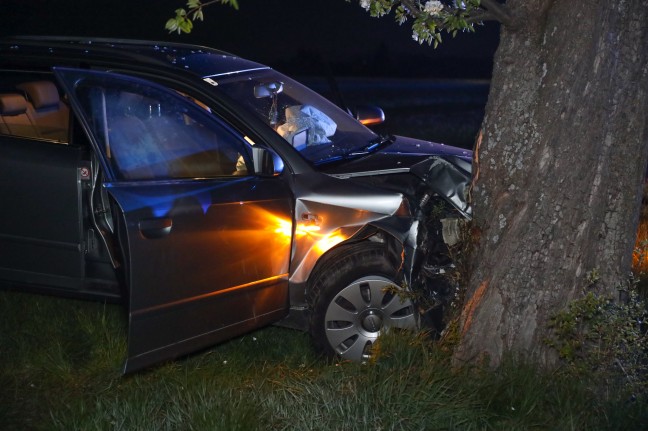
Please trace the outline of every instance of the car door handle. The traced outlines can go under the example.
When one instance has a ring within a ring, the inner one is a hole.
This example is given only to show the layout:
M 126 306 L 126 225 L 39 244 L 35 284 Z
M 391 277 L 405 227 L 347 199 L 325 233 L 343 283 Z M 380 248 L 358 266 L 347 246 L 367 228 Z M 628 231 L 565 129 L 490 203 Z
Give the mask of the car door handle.
M 172 226 L 172 219 L 168 218 L 154 218 L 152 219 L 144 219 L 139 221 L 138 227 L 142 236 L 148 239 L 154 239 L 161 238 L 167 235 L 171 232 Z

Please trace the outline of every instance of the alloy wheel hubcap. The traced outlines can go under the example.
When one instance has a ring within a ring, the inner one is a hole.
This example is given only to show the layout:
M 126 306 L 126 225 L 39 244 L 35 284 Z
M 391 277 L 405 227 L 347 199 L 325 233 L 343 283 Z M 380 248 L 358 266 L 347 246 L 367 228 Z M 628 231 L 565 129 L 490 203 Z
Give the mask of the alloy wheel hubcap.
M 325 315 L 325 334 L 330 345 L 337 354 L 343 359 L 355 361 L 362 361 L 369 358 L 372 346 L 383 331 L 393 328 L 408 329 L 415 329 L 417 325 L 413 304 L 409 298 L 400 296 L 394 293 L 402 289 L 390 280 L 380 276 L 371 276 L 359 279 L 348 285 L 337 294 L 329 305 Z
M 379 311 L 373 310 L 368 310 L 365 315 L 361 320 L 363 329 L 369 332 L 379 332 L 383 324 L 383 320 L 381 315 Z

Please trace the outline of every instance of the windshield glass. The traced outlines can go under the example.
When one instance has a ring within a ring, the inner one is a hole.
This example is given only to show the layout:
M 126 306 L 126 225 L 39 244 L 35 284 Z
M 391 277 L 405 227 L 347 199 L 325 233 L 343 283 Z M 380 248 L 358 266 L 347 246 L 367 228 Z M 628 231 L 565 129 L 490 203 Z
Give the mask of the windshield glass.
M 356 154 L 371 151 L 378 139 L 377 135 L 361 124 L 346 112 L 313 91 L 291 79 L 275 71 L 267 69 L 232 75 L 206 77 L 207 82 L 217 83 L 217 89 L 261 118 L 275 131 L 298 150 L 306 159 L 315 164 L 320 164 L 344 158 Z

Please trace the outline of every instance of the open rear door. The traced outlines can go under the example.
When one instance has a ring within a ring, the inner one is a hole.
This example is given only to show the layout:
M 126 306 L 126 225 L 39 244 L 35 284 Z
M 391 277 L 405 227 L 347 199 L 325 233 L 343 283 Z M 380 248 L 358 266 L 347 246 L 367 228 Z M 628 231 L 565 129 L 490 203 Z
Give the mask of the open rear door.
M 253 175 L 235 175 L 237 161 L 246 163 L 252 172 L 248 147 L 243 138 L 215 115 L 174 91 L 150 82 L 117 74 L 84 70 L 56 69 L 56 74 L 69 95 L 74 110 L 90 136 L 105 173 L 104 186 L 119 209 L 119 214 L 113 214 L 117 230 L 122 238 L 127 284 L 130 292 L 128 357 L 124 372 L 136 370 L 154 363 L 188 353 L 279 319 L 287 313 L 288 301 L 287 278 L 291 241 L 293 203 L 289 189 L 281 177 L 260 177 Z

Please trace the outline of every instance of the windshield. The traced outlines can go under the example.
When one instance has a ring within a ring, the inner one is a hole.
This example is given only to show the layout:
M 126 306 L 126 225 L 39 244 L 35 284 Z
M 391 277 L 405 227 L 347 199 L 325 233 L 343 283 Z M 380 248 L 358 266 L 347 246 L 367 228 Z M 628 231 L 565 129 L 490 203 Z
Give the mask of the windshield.
M 364 154 L 372 150 L 380 140 L 376 134 L 361 124 L 346 112 L 313 91 L 291 79 L 275 71 L 267 69 L 251 71 L 246 73 L 205 78 L 209 82 L 217 85 L 218 91 L 222 91 L 230 98 L 265 121 L 268 125 L 293 146 L 308 160 L 314 164 L 330 162 L 358 154 Z

